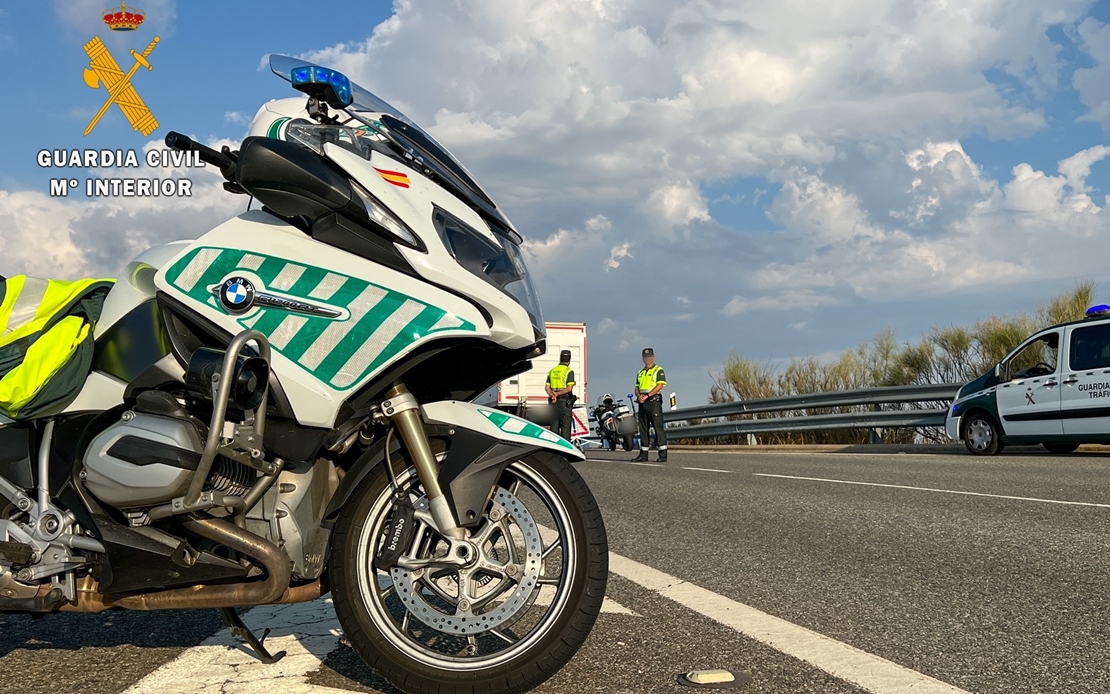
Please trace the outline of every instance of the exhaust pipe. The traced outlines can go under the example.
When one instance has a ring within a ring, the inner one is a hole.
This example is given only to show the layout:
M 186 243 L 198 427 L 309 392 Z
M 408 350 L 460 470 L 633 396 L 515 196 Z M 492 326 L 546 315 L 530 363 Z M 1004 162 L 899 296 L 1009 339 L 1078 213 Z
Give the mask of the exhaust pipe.
M 84 583 L 78 588 L 77 602 L 61 605 L 59 611 L 93 613 L 115 608 L 146 611 L 160 610 L 244 607 L 266 604 L 309 601 L 327 592 L 325 582 L 321 580 L 302 586 L 290 589 L 291 569 L 289 559 L 275 544 L 227 521 L 211 517 L 186 516 L 181 518 L 182 524 L 189 530 L 200 536 L 239 552 L 258 561 L 265 567 L 267 575 L 264 580 L 244 583 L 213 585 L 199 585 L 135 595 L 107 595 L 96 592 L 93 582 Z

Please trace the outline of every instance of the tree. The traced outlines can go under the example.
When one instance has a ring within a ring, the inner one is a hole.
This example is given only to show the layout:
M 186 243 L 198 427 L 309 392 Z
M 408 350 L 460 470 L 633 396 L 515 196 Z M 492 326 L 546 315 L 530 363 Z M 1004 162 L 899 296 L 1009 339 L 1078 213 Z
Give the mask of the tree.
M 990 370 L 1032 333 L 1041 328 L 1082 318 L 1095 299 L 1096 283 L 1085 279 L 1070 291 L 1055 296 L 1029 313 L 1022 313 L 1015 316 L 997 315 L 978 320 L 973 326 L 934 326 L 915 341 L 899 344 L 893 329 L 888 327 L 855 349 L 847 350 L 830 362 L 811 357 L 792 358 L 784 369 L 774 362 L 751 359 L 731 350 L 720 371 L 711 371 L 710 403 L 761 399 L 770 397 L 883 386 L 952 383 L 965 383 Z M 792 443 L 865 443 L 870 432 L 857 430 L 762 435 L 763 442 Z M 884 440 L 899 441 L 918 439 L 938 440 L 938 432 L 894 430 L 884 433 Z M 761 414 L 760 417 L 808 415 L 851 411 L 859 407 Z M 935 407 L 940 403 L 925 403 L 916 406 Z

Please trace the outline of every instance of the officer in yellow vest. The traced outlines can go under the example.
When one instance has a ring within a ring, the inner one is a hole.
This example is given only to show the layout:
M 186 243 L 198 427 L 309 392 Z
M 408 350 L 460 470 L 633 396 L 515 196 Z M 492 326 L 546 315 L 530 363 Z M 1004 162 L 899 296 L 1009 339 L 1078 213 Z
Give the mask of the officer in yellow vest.
M 653 349 L 649 347 L 642 350 L 644 368 L 638 373 L 635 394 L 640 405 L 638 412 L 640 444 L 640 452 L 632 462 L 647 462 L 650 442 L 649 426 L 654 426 L 658 447 L 658 462 L 666 462 L 668 451 L 666 436 L 662 415 L 662 397 L 661 392 L 666 384 L 664 369 L 656 363 Z
M 555 409 L 555 433 L 570 441 L 573 430 L 572 410 L 576 397 L 573 393 L 575 382 L 574 371 L 570 368 L 571 354 L 570 350 L 561 350 L 560 355 L 560 364 L 550 370 L 546 382 L 545 389 Z

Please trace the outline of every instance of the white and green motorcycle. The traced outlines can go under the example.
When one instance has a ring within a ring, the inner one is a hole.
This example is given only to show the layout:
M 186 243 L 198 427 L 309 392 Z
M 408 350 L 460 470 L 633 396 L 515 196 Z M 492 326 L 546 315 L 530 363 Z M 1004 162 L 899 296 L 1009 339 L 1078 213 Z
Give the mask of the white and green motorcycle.
M 442 146 L 401 113 L 336 71 L 278 55 L 270 68 L 305 96 L 265 104 L 238 151 L 215 151 L 173 132 L 166 145 L 193 153 L 222 172 L 227 191 L 252 196 L 249 210 L 198 238 L 151 249 L 133 261 L 103 300 L 88 367 L 71 394 L 30 418 L 4 418 L 0 441 L 0 611 L 32 613 L 216 608 L 266 663 L 279 658 L 242 625 L 234 608 L 314 600 L 330 589 L 344 633 L 364 660 L 405 692 L 520 692 L 537 685 L 567 663 L 583 642 L 601 609 L 607 578 L 607 542 L 600 510 L 573 463 L 583 458 L 575 446 L 535 424 L 467 401 L 501 379 L 524 371 L 545 348 L 544 321 L 521 252 L 522 238 L 475 180 Z

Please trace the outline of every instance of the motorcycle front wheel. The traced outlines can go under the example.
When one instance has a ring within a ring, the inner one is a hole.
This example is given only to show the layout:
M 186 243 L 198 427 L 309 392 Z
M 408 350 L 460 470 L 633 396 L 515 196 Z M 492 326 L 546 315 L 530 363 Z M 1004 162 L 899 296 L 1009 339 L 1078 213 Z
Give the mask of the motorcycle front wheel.
M 499 479 L 479 525 L 471 531 L 472 551 L 464 567 L 450 561 L 448 541 L 418 519 L 428 503 L 413 469 L 398 475 L 398 485 L 417 510 L 416 531 L 399 566 L 383 570 L 373 561 L 386 536 L 397 498 L 381 465 L 364 480 L 336 519 L 329 568 L 335 610 L 346 636 L 361 659 L 404 692 L 453 694 L 522 692 L 534 688 L 563 667 L 584 642 L 601 609 L 608 575 L 608 546 L 600 510 L 581 476 L 564 458 L 542 451 L 510 464 Z

